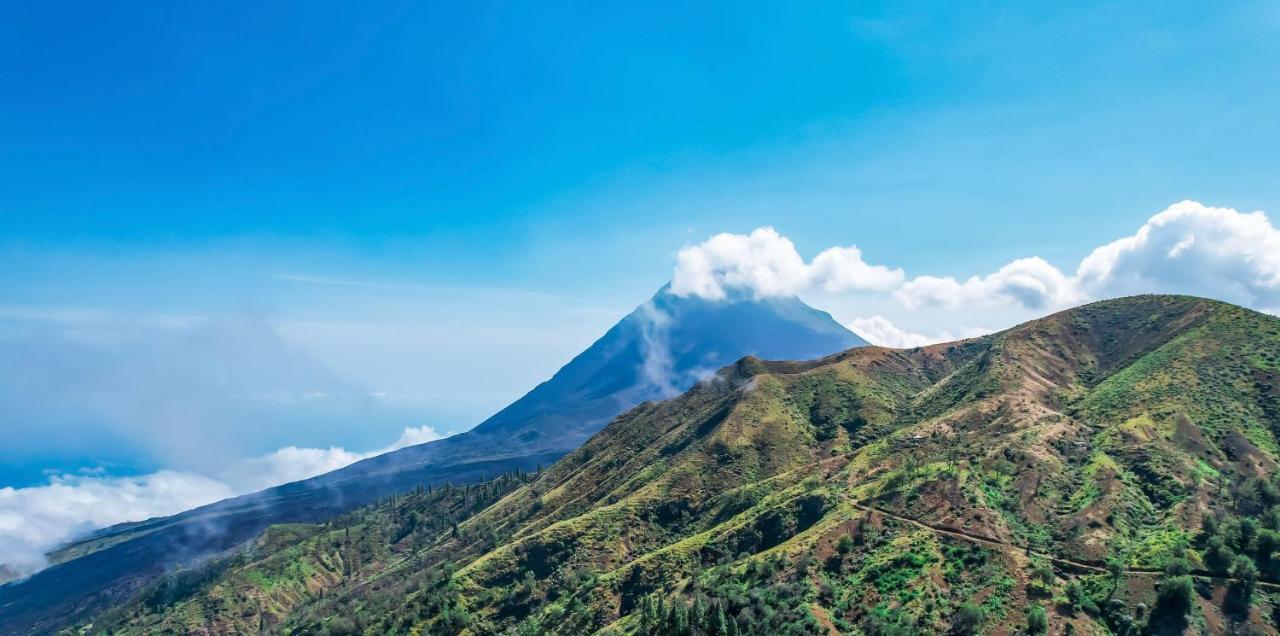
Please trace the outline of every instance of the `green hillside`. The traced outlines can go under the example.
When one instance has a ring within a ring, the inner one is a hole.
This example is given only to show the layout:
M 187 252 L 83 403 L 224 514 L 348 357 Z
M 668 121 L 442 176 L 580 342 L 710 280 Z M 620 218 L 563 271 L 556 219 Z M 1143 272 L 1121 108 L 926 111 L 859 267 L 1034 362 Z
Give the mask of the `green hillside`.
M 1273 478 L 1280 442 L 1280 319 L 1190 296 L 1141 296 L 1086 305 L 979 339 L 909 350 L 863 347 L 817 361 L 796 363 L 744 359 L 676 399 L 642 405 L 620 417 L 580 448 L 534 478 L 507 475 L 480 488 L 413 493 L 317 526 L 274 527 L 249 549 L 163 580 L 82 630 L 87 633 L 404 633 L 719 634 L 1120 633 L 1274 633 L 1280 601 L 1280 485 Z

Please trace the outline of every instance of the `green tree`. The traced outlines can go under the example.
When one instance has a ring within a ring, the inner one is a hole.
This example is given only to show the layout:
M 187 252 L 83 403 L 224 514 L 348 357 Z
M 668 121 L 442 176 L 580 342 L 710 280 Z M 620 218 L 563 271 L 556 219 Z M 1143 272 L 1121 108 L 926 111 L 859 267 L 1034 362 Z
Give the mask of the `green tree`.
M 836 547 L 836 552 L 843 556 L 852 552 L 855 546 L 854 540 L 848 535 L 842 535 L 837 542 Z
M 1280 533 L 1270 529 L 1261 529 L 1255 541 L 1255 551 L 1259 564 L 1265 567 L 1270 563 L 1273 555 L 1280 547 Z
M 1252 551 L 1253 545 L 1258 532 L 1258 524 L 1253 518 L 1245 518 L 1240 522 L 1238 531 L 1239 539 L 1238 548 L 1240 552 L 1248 553 Z
M 1230 567 L 1235 557 L 1234 553 L 1227 545 L 1221 534 L 1215 534 L 1209 538 L 1205 545 L 1204 554 L 1204 562 L 1210 569 L 1219 572 L 1226 572 Z
M 798 558 L 795 563 L 795 572 L 798 579 L 802 579 L 808 575 L 812 562 L 811 554 L 805 553 Z
M 1191 612 L 1193 606 L 1194 588 L 1190 575 L 1183 573 L 1174 575 L 1168 575 L 1159 582 L 1156 603 L 1152 611 L 1153 622 L 1157 617 L 1163 620 L 1172 620 L 1181 619 Z
M 1082 584 L 1078 581 L 1073 579 L 1066 584 L 1065 589 L 1065 595 L 1073 611 L 1079 611 L 1085 599 L 1085 592 Z
M 1027 630 L 1029 634 L 1037 635 L 1047 633 L 1049 626 L 1047 614 L 1044 608 L 1038 604 L 1034 604 L 1028 609 L 1027 616 Z
M 728 636 L 730 633 L 730 623 L 725 612 L 723 604 L 717 604 L 717 606 L 712 626 L 712 633 L 716 636 Z
M 1055 576 L 1052 568 L 1046 562 L 1039 565 L 1034 566 L 1030 574 L 1030 581 L 1028 587 L 1029 593 L 1034 593 L 1038 595 L 1047 596 L 1052 593 L 1052 587 L 1055 580 Z
M 1112 580 L 1112 587 L 1110 595 L 1113 596 L 1117 590 L 1120 581 L 1124 574 L 1125 570 L 1124 561 L 1118 557 L 1111 557 L 1106 562 L 1106 566 L 1109 574 Z
M 1280 530 L 1280 507 L 1275 507 L 1273 506 L 1264 512 L 1261 517 L 1262 521 L 1261 522 L 1264 527 L 1273 530 Z
M 967 602 L 960 605 L 952 616 L 949 634 L 956 636 L 972 636 L 979 633 L 985 621 L 985 613 L 979 606 Z
M 1259 572 L 1252 560 L 1247 557 L 1241 555 L 1236 557 L 1230 569 L 1232 580 L 1229 586 L 1229 593 L 1228 604 L 1230 608 L 1238 613 L 1246 613 L 1252 602 Z
M 640 608 L 640 613 L 641 631 L 647 633 L 657 628 L 661 617 L 661 613 L 658 607 L 658 603 L 654 595 L 648 595 L 641 601 Z
M 1190 566 L 1186 559 L 1182 557 L 1174 557 L 1167 560 L 1164 567 L 1165 574 L 1169 576 L 1178 576 L 1185 575 L 1190 573 Z
M 667 614 L 665 623 L 666 633 L 684 634 L 689 632 L 689 613 L 688 608 L 682 600 L 674 599 L 672 603 L 667 607 Z
M 708 626 L 710 622 L 710 617 L 707 606 L 703 597 L 699 594 L 695 599 L 690 612 L 690 626 L 694 626 L 704 628 Z
M 1218 529 L 1218 521 L 1217 516 L 1210 512 L 1207 512 L 1202 515 L 1201 526 L 1202 536 L 1209 537 L 1215 535 Z

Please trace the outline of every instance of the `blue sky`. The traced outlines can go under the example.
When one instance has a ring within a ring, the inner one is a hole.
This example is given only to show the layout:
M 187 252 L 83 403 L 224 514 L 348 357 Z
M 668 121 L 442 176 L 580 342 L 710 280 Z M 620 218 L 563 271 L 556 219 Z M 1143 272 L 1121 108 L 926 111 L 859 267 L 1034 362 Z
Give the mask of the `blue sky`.
M 216 475 L 229 464 L 292 444 L 364 452 L 384 447 L 409 427 L 463 431 L 543 379 L 671 277 L 677 251 L 715 234 L 773 226 L 805 260 L 832 246 L 858 245 L 862 259 L 916 276 L 984 277 L 1019 258 L 1038 256 L 1069 275 L 1094 248 L 1133 234 L 1156 214 L 1182 199 L 1247 212 L 1280 210 L 1280 8 L 1274 3 L 959 3 L 904 8 L 890 4 L 766 3 L 514 6 L 479 3 L 76 4 L 51 2 L 0 6 L 0 433 L 0 486 L 32 486 L 54 472 L 96 469 L 123 476 L 168 468 Z M 844 323 L 879 318 L 931 339 L 999 328 L 1112 286 L 1035 303 L 960 303 L 999 288 L 994 282 L 939 297 L 798 290 Z M 1270 302 L 1254 290 L 1231 300 Z

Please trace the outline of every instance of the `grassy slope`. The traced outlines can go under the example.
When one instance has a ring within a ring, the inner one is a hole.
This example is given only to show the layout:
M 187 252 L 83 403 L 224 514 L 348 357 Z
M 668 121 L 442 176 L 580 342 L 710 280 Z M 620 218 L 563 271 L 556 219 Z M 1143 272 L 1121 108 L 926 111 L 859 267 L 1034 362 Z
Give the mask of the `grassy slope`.
M 92 633 L 209 633 L 242 634 L 271 629 L 297 608 L 323 600 L 327 595 L 345 593 L 372 585 L 391 566 L 418 567 L 431 564 L 423 559 L 432 543 L 451 539 L 455 526 L 537 476 L 532 474 L 510 473 L 480 485 L 418 489 L 335 518 L 323 524 L 285 524 L 272 526 L 248 547 L 198 568 L 167 576 L 146 587 L 134 599 L 99 616 L 93 624 L 77 630 Z
M 1130 569 L 1157 568 L 1176 558 L 1194 569 L 1226 569 L 1221 560 L 1243 553 L 1269 578 L 1278 574 L 1264 545 L 1280 522 L 1280 494 L 1269 480 L 1280 452 L 1280 320 L 1235 307 L 1189 297 L 1145 296 L 1088 305 L 973 341 L 902 351 L 868 347 L 811 363 L 769 363 L 747 358 L 678 399 L 637 407 L 544 474 L 451 529 L 423 535 L 411 561 L 383 560 L 326 593 L 279 593 L 291 602 L 262 611 L 249 602 L 213 603 L 233 589 L 248 598 L 313 580 L 315 536 L 270 552 L 274 584 L 253 578 L 254 568 L 237 563 L 211 577 L 219 582 L 176 602 L 132 606 L 130 620 L 98 624 L 98 630 L 174 624 L 220 631 L 232 613 L 273 630 L 303 632 L 491 633 L 700 632 L 708 633 L 941 632 L 973 624 L 990 633 L 1012 633 L 1028 624 L 1028 607 L 1043 606 L 1055 628 L 1100 634 L 1139 627 L 1223 631 L 1239 621 L 1270 631 L 1272 600 L 1263 588 L 1242 608 L 1239 589 L 1201 578 L 1188 611 L 1171 612 L 1157 596 L 1157 575 L 1109 575 L 1054 565 L 1041 554 Z M 1209 533 L 1200 529 L 1206 513 L 1220 522 Z M 996 539 L 994 544 L 965 539 L 961 533 Z M 904 520 L 957 531 L 939 533 Z M 391 523 L 374 515 L 371 529 Z

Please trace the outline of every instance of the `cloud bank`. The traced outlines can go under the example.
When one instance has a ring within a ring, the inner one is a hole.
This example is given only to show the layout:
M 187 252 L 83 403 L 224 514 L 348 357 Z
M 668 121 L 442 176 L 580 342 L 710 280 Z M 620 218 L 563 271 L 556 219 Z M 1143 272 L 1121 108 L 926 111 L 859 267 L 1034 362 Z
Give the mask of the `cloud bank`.
M 720 234 L 679 251 L 671 292 L 717 300 L 740 294 L 758 298 L 815 292 L 860 292 L 889 297 L 905 310 L 996 308 L 1014 308 L 1046 312 L 1097 299 L 1142 293 L 1179 293 L 1206 296 L 1273 313 L 1280 312 L 1280 232 L 1262 211 L 1244 213 L 1228 208 L 1210 207 L 1194 201 L 1181 201 L 1152 216 L 1132 234 L 1093 249 L 1072 271 L 1065 271 L 1037 256 L 1021 257 L 988 274 L 965 277 L 922 275 L 907 277 L 901 268 L 865 263 L 857 246 L 827 248 L 807 263 L 790 240 L 768 226 L 748 234 Z M 948 332 L 930 336 L 899 329 L 881 315 L 850 321 L 850 327 L 873 343 L 889 346 L 915 346 L 952 338 Z
M 387 447 L 366 453 L 354 452 L 338 447 L 324 449 L 289 446 L 261 456 L 240 460 L 213 477 L 197 473 L 167 470 L 132 477 L 106 477 L 89 474 L 52 476 L 47 485 L 25 488 L 0 487 L 0 571 L 26 576 L 48 565 L 45 556 L 50 550 L 90 531 L 119 523 L 178 513 L 236 495 L 243 494 L 325 473 L 375 455 L 442 438 L 431 426 L 405 428 L 400 437 Z
M 154 516 L 172 514 L 234 495 L 234 491 L 226 484 L 213 478 L 187 473 L 161 471 L 138 477 L 108 478 L 69 475 L 52 477 L 48 485 L 17 489 L 10 487 L 0 488 L 0 568 L 23 576 L 45 567 L 45 553 L 73 536 L 120 522 L 146 519 Z
M 1183 293 L 1212 297 L 1263 310 L 1280 308 L 1280 233 L 1263 212 L 1242 213 L 1230 208 L 1208 207 L 1193 201 L 1182 201 L 1153 216 L 1133 234 L 1096 248 L 1079 263 L 1073 275 L 1068 275 L 1042 259 L 1035 257 L 1016 260 L 994 273 L 960 282 L 953 278 L 922 276 L 908 281 L 894 293 L 907 307 L 958 306 L 975 303 L 992 304 L 1012 303 L 1033 309 L 1055 308 L 1094 299 L 1141 293 Z

